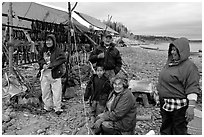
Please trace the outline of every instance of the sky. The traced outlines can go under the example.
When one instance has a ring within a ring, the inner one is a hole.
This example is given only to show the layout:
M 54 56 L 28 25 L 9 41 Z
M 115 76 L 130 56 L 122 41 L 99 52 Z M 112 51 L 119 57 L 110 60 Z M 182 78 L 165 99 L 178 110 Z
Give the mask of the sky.
M 178 2 L 152 2 L 154 1 L 146 2 L 129 2 L 121 1 L 119 2 L 78 2 L 78 3 L 75 9 L 76 11 L 84 13 L 96 18 L 102 21 L 104 20 L 108 20 L 108 16 L 112 16 L 111 21 L 119 22 L 126 26 L 130 32 L 136 35 L 152 35 L 161 36 L 182 37 L 186 37 L 190 39 L 202 39 L 202 2 L 197 1 L 195 2 L 191 2 L 187 1 L 187 2 L 182 1 Z M 62 9 L 67 10 L 67 2 L 57 2 L 51 1 L 53 2 L 41 2 L 44 4 L 56 7 Z M 71 2 L 72 6 L 76 3 L 75 2 Z

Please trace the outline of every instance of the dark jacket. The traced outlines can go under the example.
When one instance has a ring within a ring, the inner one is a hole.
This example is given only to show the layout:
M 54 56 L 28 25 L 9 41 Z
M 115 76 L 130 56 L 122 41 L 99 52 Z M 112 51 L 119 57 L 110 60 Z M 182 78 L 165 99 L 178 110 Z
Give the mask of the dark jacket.
M 105 112 L 103 117 L 105 121 L 113 121 L 114 124 L 115 122 L 115 128 L 122 132 L 127 132 L 131 131 L 135 128 L 136 124 L 136 101 L 134 96 L 130 90 L 129 89 L 125 89 L 123 92 L 116 94 L 115 100 L 113 102 L 111 109 L 111 111 L 107 111 Z M 108 101 L 113 96 L 114 92 L 111 92 L 108 98 Z
M 181 38 L 172 42 L 169 47 L 168 55 L 168 59 L 166 64 L 160 73 L 157 88 L 158 89 L 160 98 L 181 98 L 179 99 L 187 98 L 187 95 L 193 93 L 199 93 L 199 74 L 198 70 L 196 66 L 193 62 L 189 60 L 190 53 L 190 49 L 188 40 L 185 38 Z M 172 60 L 172 56 L 170 50 L 170 46 L 173 45 L 178 49 L 180 55 L 180 59 L 179 62 L 174 65 L 170 65 Z
M 52 35 L 48 35 L 47 38 L 50 37 L 53 41 L 54 45 L 50 48 L 49 48 L 45 45 L 42 50 L 39 55 L 39 59 L 38 64 L 39 62 L 40 69 L 42 69 L 44 64 L 46 64 L 46 62 L 43 55 L 45 53 L 43 52 L 47 52 L 50 51 L 51 55 L 50 60 L 50 64 L 49 69 L 51 69 L 53 79 L 59 78 L 62 77 L 65 72 L 65 70 L 66 68 L 64 63 L 66 62 L 66 58 L 64 53 L 61 49 L 56 46 L 56 40 L 55 36 L 51 34 Z
M 92 63 L 96 63 L 96 66 L 104 66 L 104 69 L 107 70 L 111 70 L 113 69 L 116 75 L 120 70 L 122 65 L 122 61 L 120 53 L 116 47 L 115 49 L 115 44 L 113 43 L 110 44 L 109 48 L 106 48 L 103 43 L 92 52 L 91 53 L 89 57 L 89 61 Z M 99 60 L 98 56 L 101 52 L 102 54 L 104 51 L 105 57 L 101 59 L 101 57 Z
M 95 80 L 98 80 L 99 79 L 97 75 L 95 74 L 93 74 L 89 81 L 85 90 L 84 99 L 86 102 L 90 97 L 90 101 L 96 100 L 94 101 L 99 101 L 99 104 L 103 105 L 104 107 L 106 103 L 107 102 L 108 96 L 110 92 L 112 89 L 112 87 L 108 78 L 103 75 L 100 79 L 100 83 Z M 94 83 L 98 83 L 97 85 Z M 101 89 L 99 88 L 100 86 L 101 88 Z M 96 88 L 97 86 L 97 90 Z

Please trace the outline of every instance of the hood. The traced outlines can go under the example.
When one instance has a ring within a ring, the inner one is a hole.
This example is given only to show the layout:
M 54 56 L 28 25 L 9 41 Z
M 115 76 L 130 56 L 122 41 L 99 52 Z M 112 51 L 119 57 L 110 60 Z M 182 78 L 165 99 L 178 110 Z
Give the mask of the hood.
M 51 38 L 53 41 L 53 47 L 52 48 L 56 47 L 56 39 L 54 35 L 52 34 L 48 35 L 47 35 L 46 39 Z
M 170 50 L 172 45 L 174 45 L 178 50 L 180 57 L 179 63 L 184 61 L 187 60 L 190 55 L 190 50 L 189 43 L 188 39 L 184 38 L 181 38 L 177 39 L 171 43 L 169 44 L 168 57 L 168 62 L 169 62 L 172 60 L 172 56 Z

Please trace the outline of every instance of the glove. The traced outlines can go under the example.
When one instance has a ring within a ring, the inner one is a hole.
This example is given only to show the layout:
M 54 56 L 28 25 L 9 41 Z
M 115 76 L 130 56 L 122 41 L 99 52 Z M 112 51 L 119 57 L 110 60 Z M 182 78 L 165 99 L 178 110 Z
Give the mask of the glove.
M 98 119 L 94 124 L 94 128 L 99 128 L 104 120 L 102 119 Z

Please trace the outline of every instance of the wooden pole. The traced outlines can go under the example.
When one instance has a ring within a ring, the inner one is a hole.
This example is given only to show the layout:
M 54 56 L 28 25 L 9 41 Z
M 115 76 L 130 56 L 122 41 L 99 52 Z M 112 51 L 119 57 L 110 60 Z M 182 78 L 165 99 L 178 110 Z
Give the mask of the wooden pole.
M 68 46 L 66 47 L 67 57 L 67 69 L 69 70 L 71 67 L 70 60 L 71 62 L 71 51 L 72 47 L 71 42 L 71 5 L 69 1 L 68 3 L 68 25 L 67 23 L 68 27 L 68 33 L 67 31 L 68 39 L 68 44 L 67 42 Z
M 68 44 L 70 47 L 71 43 L 71 5 L 69 1 L 68 3 Z
M 14 49 L 13 38 L 13 28 L 11 27 L 9 27 L 9 44 L 10 42 L 9 47 L 9 75 L 13 73 L 13 53 Z M 9 8 L 8 21 L 8 25 L 13 26 L 12 10 L 12 2 L 9 3 Z
M 71 8 L 71 4 L 72 3 L 68 2 L 68 48 L 67 46 L 68 54 L 67 59 L 68 63 L 70 63 L 70 59 L 72 58 L 70 58 L 72 53 L 73 47 L 72 43 L 71 42 L 71 36 L 72 22 L 71 23 L 72 15 L 71 16 L 72 12 L 77 5 L 77 1 L 75 4 L 73 8 Z M 70 67 L 70 64 L 67 65 Z

